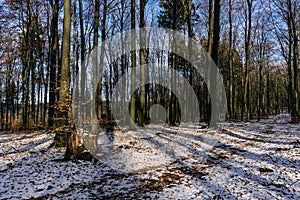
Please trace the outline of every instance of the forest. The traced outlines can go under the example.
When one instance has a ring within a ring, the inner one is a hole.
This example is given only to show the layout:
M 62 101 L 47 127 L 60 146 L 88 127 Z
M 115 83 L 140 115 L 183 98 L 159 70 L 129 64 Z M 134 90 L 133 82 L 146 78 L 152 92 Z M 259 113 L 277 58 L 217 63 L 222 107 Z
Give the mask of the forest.
M 45 151 L 47 156 L 42 156 L 42 165 L 49 160 L 55 160 L 50 168 L 58 169 L 76 161 L 80 166 L 75 167 L 78 173 L 86 171 L 82 178 L 100 171 L 112 191 L 119 191 L 114 194 L 103 189 L 102 180 L 91 178 L 85 186 L 68 179 L 70 187 L 75 185 L 78 193 L 89 195 L 80 189 L 89 185 L 97 185 L 95 196 L 89 198 L 105 197 L 120 198 L 169 197 L 178 190 L 166 190 L 171 185 L 184 185 L 183 200 L 190 191 L 197 199 L 198 193 L 193 192 L 189 184 L 201 191 L 205 190 L 190 182 L 187 177 L 206 176 L 215 169 L 212 164 L 225 166 L 223 159 L 238 159 L 234 155 L 243 157 L 245 170 L 247 159 L 269 164 L 258 164 L 259 173 L 275 173 L 272 167 L 279 166 L 280 175 L 285 169 L 289 177 L 295 176 L 296 180 L 283 181 L 277 190 L 270 188 L 262 176 L 254 178 L 250 175 L 250 182 L 267 187 L 246 196 L 233 192 L 234 185 L 228 191 L 212 184 L 205 185 L 211 191 L 200 198 L 234 199 L 253 198 L 297 199 L 300 195 L 299 175 L 300 167 L 300 107 L 299 75 L 300 51 L 300 1 L 294 0 L 122 0 L 0 0 L 0 148 L 1 173 L 9 173 L 14 177 L 13 166 L 26 165 L 23 157 L 36 162 Z M 73 197 L 69 186 L 62 191 L 47 189 L 35 190 L 35 196 L 16 197 L 0 184 L 0 199 L 19 198 L 34 198 Z M 152 150 L 162 148 L 161 162 L 144 152 L 150 144 Z M 143 180 L 139 170 L 153 173 L 160 178 Z M 87 171 L 83 163 L 91 161 L 101 163 L 101 167 L 93 165 L 93 169 Z M 138 193 L 130 191 L 128 184 L 135 179 L 145 183 L 134 185 Z M 124 193 L 108 181 L 113 179 L 121 188 L 123 181 L 129 193 Z M 103 163 L 117 171 L 116 177 L 104 170 Z M 163 173 L 155 169 L 167 164 L 172 169 Z M 123 171 L 116 167 L 126 163 L 135 166 Z M 234 169 L 238 176 L 247 177 L 244 172 Z M 213 178 L 215 185 L 222 175 L 218 173 Z M 269 163 L 267 155 L 274 150 L 274 155 Z M 64 181 L 49 181 L 50 187 L 59 188 L 51 185 Z M 294 188 L 284 193 L 288 185 Z M 251 149 L 248 145 L 255 145 L 257 149 Z M 199 163 L 193 165 L 192 158 Z M 10 181 L 1 175 L 0 179 Z M 227 183 L 221 181 L 222 188 Z M 44 176 L 51 176 L 44 171 Z M 202 166 L 200 170 L 194 166 Z M 138 154 L 144 149 L 143 155 Z M 236 180 L 242 186 L 241 180 Z

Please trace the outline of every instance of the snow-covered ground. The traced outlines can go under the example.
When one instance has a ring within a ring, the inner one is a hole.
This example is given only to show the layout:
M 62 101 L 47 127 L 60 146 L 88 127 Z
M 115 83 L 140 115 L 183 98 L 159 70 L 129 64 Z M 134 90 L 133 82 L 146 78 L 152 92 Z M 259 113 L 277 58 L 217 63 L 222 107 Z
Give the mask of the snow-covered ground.
M 118 199 L 122 198 L 133 199 L 139 198 L 164 199 L 300 199 L 300 125 L 288 124 L 289 116 L 284 114 L 261 122 L 237 123 L 223 123 L 223 132 L 215 132 L 193 125 L 185 124 L 179 127 L 153 126 L 134 132 L 115 132 L 113 143 L 104 144 L 101 146 L 111 153 L 98 162 L 63 162 L 59 160 L 64 155 L 64 149 L 48 148 L 54 139 L 54 134 L 45 132 L 23 133 L 0 133 L 0 199 Z M 113 145 L 112 149 L 108 145 Z

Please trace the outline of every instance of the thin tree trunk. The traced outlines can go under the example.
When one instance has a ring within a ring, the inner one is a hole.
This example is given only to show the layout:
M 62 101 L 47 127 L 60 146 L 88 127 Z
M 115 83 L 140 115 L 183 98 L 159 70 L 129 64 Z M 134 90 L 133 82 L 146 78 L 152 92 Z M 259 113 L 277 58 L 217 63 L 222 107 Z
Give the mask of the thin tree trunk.
M 76 13 L 77 7 L 77 0 L 74 0 L 73 7 L 73 42 L 73 47 L 72 64 L 72 78 L 73 86 L 71 96 L 73 95 L 75 82 L 76 81 L 76 77 L 78 73 L 78 63 L 79 59 L 78 54 L 78 46 L 77 29 L 77 11 Z M 74 121 L 72 120 L 71 121 L 71 125 L 73 128 L 74 124 Z M 74 112 L 78 112 L 78 109 L 76 108 L 75 107 L 76 111 Z M 75 93 L 76 97 L 78 96 L 77 92 L 76 94 Z M 71 88 L 71 82 L 69 87 Z M 73 114 L 71 118 L 71 119 L 73 118 Z
M 35 75 L 35 71 L 36 63 L 34 59 L 33 59 L 33 55 L 31 55 L 31 60 L 33 60 L 32 64 L 31 69 L 31 120 L 32 124 L 35 124 L 35 97 L 36 99 L 35 94 L 35 88 L 36 90 L 35 86 L 36 84 Z
M 241 119 L 244 120 L 245 114 L 246 116 L 246 121 L 248 121 L 250 112 L 249 109 L 249 95 L 250 97 L 249 90 L 250 88 L 249 84 L 249 79 L 250 57 L 250 43 L 252 27 L 252 1 L 254 0 L 247 0 L 247 19 L 245 23 L 246 26 L 245 31 L 246 34 L 245 39 L 245 51 L 246 57 L 245 72 L 244 87 L 243 102 L 243 106 Z
M 104 60 L 104 52 L 105 46 L 104 48 L 104 43 L 106 39 L 106 23 L 107 5 L 107 0 L 104 0 L 103 13 L 102 20 L 101 37 L 101 42 L 102 40 L 101 47 L 99 69 L 99 78 L 100 76 L 98 83 L 98 90 L 99 88 L 98 95 L 98 102 L 100 102 L 100 106 L 98 109 L 98 114 L 100 119 L 103 112 L 102 95 L 102 75 Z
M 232 119 L 233 117 L 234 110 L 232 109 L 234 108 L 233 103 L 233 97 L 234 99 L 233 92 L 233 71 L 234 73 L 233 66 L 233 35 L 232 12 L 232 0 L 229 0 L 229 37 L 229 69 L 230 73 L 229 82 L 229 90 L 228 107 L 229 119 Z
M 82 0 L 79 0 L 79 11 L 80 29 L 80 37 L 81 59 L 81 65 L 80 84 L 80 95 L 81 99 L 85 99 L 83 98 L 85 95 L 85 84 L 86 74 L 84 73 L 85 69 L 84 63 L 85 59 L 85 39 L 84 26 L 83 11 L 82 4 Z M 81 103 L 82 103 L 80 106 L 81 106 L 80 111 L 81 111 L 80 115 L 80 119 L 79 122 L 81 126 L 83 125 L 83 121 L 85 118 L 85 106 L 82 101 Z
M 175 74 L 174 72 L 176 64 L 176 54 L 172 52 L 176 52 L 176 45 L 174 33 L 173 32 L 172 39 L 172 47 L 171 47 L 173 51 L 172 51 L 170 56 L 171 60 L 171 65 L 172 67 L 170 85 L 169 88 L 171 88 L 170 86 L 174 86 L 175 84 Z M 168 123 L 170 126 L 174 126 L 175 124 L 176 117 L 175 104 L 175 98 L 174 94 L 172 90 L 170 90 L 171 95 L 170 93 L 169 111 Z M 174 3 L 173 13 L 172 28 L 174 30 L 176 30 L 176 26 L 177 20 L 175 16 L 176 16 L 178 8 L 178 3 L 176 0 Z
M 98 34 L 99 29 L 100 7 L 100 0 L 95 0 L 94 4 L 95 4 L 94 10 L 95 8 L 94 14 L 93 27 L 94 31 L 93 42 L 93 53 L 95 53 L 93 60 L 95 61 L 95 65 L 93 68 L 93 85 L 98 84 L 96 83 L 97 77 L 98 71 L 97 71 L 99 66 L 98 59 L 98 44 L 99 32 Z M 101 118 L 102 110 L 101 93 L 102 85 L 102 80 L 100 80 L 99 79 L 98 86 L 96 89 L 96 112 L 97 116 L 99 119 Z M 99 74 L 103 73 L 100 70 L 99 69 Z M 93 110 L 91 110 L 91 113 L 93 113 Z

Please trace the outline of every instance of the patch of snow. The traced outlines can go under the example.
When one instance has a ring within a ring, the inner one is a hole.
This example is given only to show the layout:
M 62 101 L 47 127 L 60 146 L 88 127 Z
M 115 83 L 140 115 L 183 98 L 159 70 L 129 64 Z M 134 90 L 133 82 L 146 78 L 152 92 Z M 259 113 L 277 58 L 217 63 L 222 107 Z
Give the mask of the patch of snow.
M 239 123 L 223 123 L 223 132 L 212 132 L 207 129 L 200 129 L 198 125 L 184 124 L 178 127 L 159 126 L 147 128 L 141 131 L 116 132 L 112 143 L 103 143 L 104 150 L 100 150 L 102 158 L 97 163 L 81 161 L 62 162 L 57 160 L 64 157 L 64 149 L 48 148 L 54 139 L 54 134 L 49 134 L 44 132 L 4 134 L 0 134 L 0 199 L 30 199 L 34 198 L 49 199 L 90 199 L 113 198 L 141 199 L 145 198 L 158 199 L 294 199 L 300 199 L 300 127 L 296 124 L 288 124 L 289 115 L 281 115 L 259 122 Z

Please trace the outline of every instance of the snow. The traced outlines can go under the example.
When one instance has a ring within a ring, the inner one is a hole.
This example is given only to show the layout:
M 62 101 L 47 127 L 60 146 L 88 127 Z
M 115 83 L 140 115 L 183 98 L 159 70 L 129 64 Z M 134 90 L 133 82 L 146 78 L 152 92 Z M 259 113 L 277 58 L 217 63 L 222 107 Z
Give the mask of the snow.
M 260 122 L 252 121 L 248 123 L 238 122 L 233 123 L 227 122 L 222 124 L 222 132 L 203 129 L 194 124 L 183 124 L 178 127 L 152 125 L 138 131 L 115 132 L 113 143 L 102 143 L 103 149 L 98 155 L 106 155 L 97 162 L 75 161 L 64 162 L 59 160 L 63 158 L 64 148 L 49 148 L 54 138 L 54 133 L 47 132 L 21 133 L 0 133 L 0 199 L 84 199 L 117 198 L 140 199 L 144 198 L 157 199 L 300 199 L 300 126 L 296 124 L 289 124 L 290 116 L 283 114 Z M 108 156 L 104 153 L 111 151 Z M 99 143 L 104 142 L 101 138 Z

